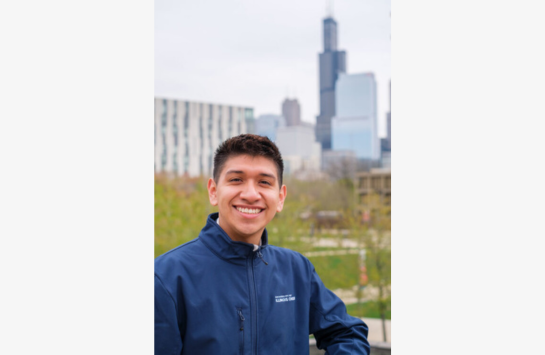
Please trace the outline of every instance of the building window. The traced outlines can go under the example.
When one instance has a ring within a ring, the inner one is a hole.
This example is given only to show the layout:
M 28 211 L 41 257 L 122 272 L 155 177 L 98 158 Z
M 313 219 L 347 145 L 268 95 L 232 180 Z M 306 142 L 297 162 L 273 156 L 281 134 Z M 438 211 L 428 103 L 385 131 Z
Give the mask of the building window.
M 208 170 L 210 171 L 212 170 L 211 159 L 211 153 L 214 149 L 212 141 L 213 120 L 213 110 L 214 106 L 210 103 L 209 108 L 208 131 L 208 133 L 207 131 L 209 153 L 208 158 Z
M 245 111 L 245 117 L 246 119 L 250 119 L 253 118 L 253 110 L 248 108 L 246 108 Z
M 220 143 L 223 142 L 222 135 L 222 106 L 220 105 L 218 105 L 218 138 Z
M 241 110 L 239 108 L 237 111 L 237 134 L 240 134 L 241 132 L 241 127 L 242 115 L 243 115 Z
M 232 137 L 233 135 L 232 130 L 233 112 L 233 107 L 229 107 L 229 111 L 228 126 L 228 137 Z
M 186 173 L 188 172 L 189 156 L 189 144 L 188 140 L 189 120 L 189 103 L 185 101 L 185 110 L 183 127 L 184 147 L 185 145 L 183 161 L 184 168 L 183 172 Z
M 187 102 L 185 102 L 185 112 L 184 116 L 183 133 L 184 137 L 186 140 L 188 136 L 189 120 L 189 103 Z
M 163 98 L 163 108 L 161 118 L 161 127 L 162 143 L 161 165 L 161 171 L 164 171 L 166 166 L 167 156 L 166 128 L 167 126 L 167 100 Z
M 213 106 L 211 103 L 209 106 L 208 126 L 208 130 L 207 135 L 209 142 L 210 149 L 212 146 L 212 135 L 213 117 Z
M 201 148 L 203 147 L 203 137 L 204 139 L 203 130 L 203 119 L 202 110 L 203 108 L 201 104 L 201 108 L 199 116 L 199 136 Z
M 372 188 L 377 190 L 381 188 L 380 179 L 380 177 L 373 177 L 371 181 L 372 183 Z
M 172 118 L 173 126 L 173 131 L 174 145 L 177 149 L 178 145 L 178 133 L 177 114 L 177 101 L 174 101 L 174 106 Z

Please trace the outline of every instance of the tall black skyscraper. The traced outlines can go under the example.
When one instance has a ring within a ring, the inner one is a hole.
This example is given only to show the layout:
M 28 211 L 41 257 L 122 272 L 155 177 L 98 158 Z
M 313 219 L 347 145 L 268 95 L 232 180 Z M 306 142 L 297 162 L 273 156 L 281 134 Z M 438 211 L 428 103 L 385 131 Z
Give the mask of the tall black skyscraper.
M 319 71 L 320 105 L 320 113 L 317 117 L 316 130 L 316 140 L 321 143 L 322 150 L 331 149 L 331 120 L 335 113 L 335 87 L 338 76 L 338 74 L 346 72 L 346 51 L 337 51 L 337 23 L 332 17 L 328 17 L 323 20 L 323 43 L 324 45 L 323 52 L 319 54 Z

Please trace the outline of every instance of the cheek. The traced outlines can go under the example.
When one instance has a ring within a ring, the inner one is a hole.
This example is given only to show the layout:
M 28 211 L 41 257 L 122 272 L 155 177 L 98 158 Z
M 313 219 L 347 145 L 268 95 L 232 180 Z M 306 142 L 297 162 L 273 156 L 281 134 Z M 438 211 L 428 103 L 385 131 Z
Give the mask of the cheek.
M 279 199 L 277 198 L 271 198 L 269 204 L 270 208 L 276 212 L 279 212 L 279 210 L 281 207 L 281 203 Z
M 225 191 L 222 192 L 224 193 L 217 195 L 217 201 L 218 205 L 225 206 L 226 206 L 230 205 L 232 200 L 232 196 L 228 193 Z

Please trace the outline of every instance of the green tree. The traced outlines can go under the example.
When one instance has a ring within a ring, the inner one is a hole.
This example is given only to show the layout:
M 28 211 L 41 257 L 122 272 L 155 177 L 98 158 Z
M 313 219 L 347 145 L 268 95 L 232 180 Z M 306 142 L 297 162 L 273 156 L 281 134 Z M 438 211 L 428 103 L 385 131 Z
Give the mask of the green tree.
M 369 213 L 370 219 L 367 223 L 363 224 L 363 232 L 361 235 L 361 242 L 366 251 L 366 260 L 368 276 L 368 284 L 378 290 L 378 295 L 375 296 L 382 322 L 384 342 L 387 342 L 385 321 L 387 312 L 391 310 L 391 226 L 390 207 L 384 204 L 380 196 L 376 194 L 369 194 L 365 199 L 363 209 Z
M 155 204 L 154 208 L 155 216 L 155 256 L 160 255 L 177 246 L 196 238 L 206 222 L 206 218 L 207 214 L 214 212 L 216 208 L 209 204 L 206 186 L 206 180 L 198 178 L 197 179 L 179 178 L 167 178 L 166 176 L 156 175 L 155 180 L 154 198 Z

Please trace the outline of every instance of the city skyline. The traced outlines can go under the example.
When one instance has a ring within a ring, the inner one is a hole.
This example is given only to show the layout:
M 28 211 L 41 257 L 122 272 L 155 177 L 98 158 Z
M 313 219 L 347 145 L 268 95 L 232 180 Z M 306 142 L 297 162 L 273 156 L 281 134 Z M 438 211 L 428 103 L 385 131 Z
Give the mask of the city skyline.
M 159 0 L 155 4 L 155 96 L 254 107 L 255 117 L 264 114 L 281 114 L 280 105 L 285 98 L 297 98 L 301 106 L 301 121 L 315 123 L 319 109 L 318 55 L 323 49 L 323 19 L 327 17 L 326 2 L 314 2 L 307 0 L 292 2 L 281 0 L 274 3 L 253 3 L 247 0 L 230 3 L 211 1 L 205 3 L 190 3 Z M 373 2 L 366 4 L 352 0 L 339 1 L 333 4 L 333 17 L 338 25 L 338 47 L 347 52 L 347 73 L 373 72 L 377 79 L 379 135 L 386 136 L 386 114 L 389 108 L 388 88 L 390 79 L 390 1 Z

